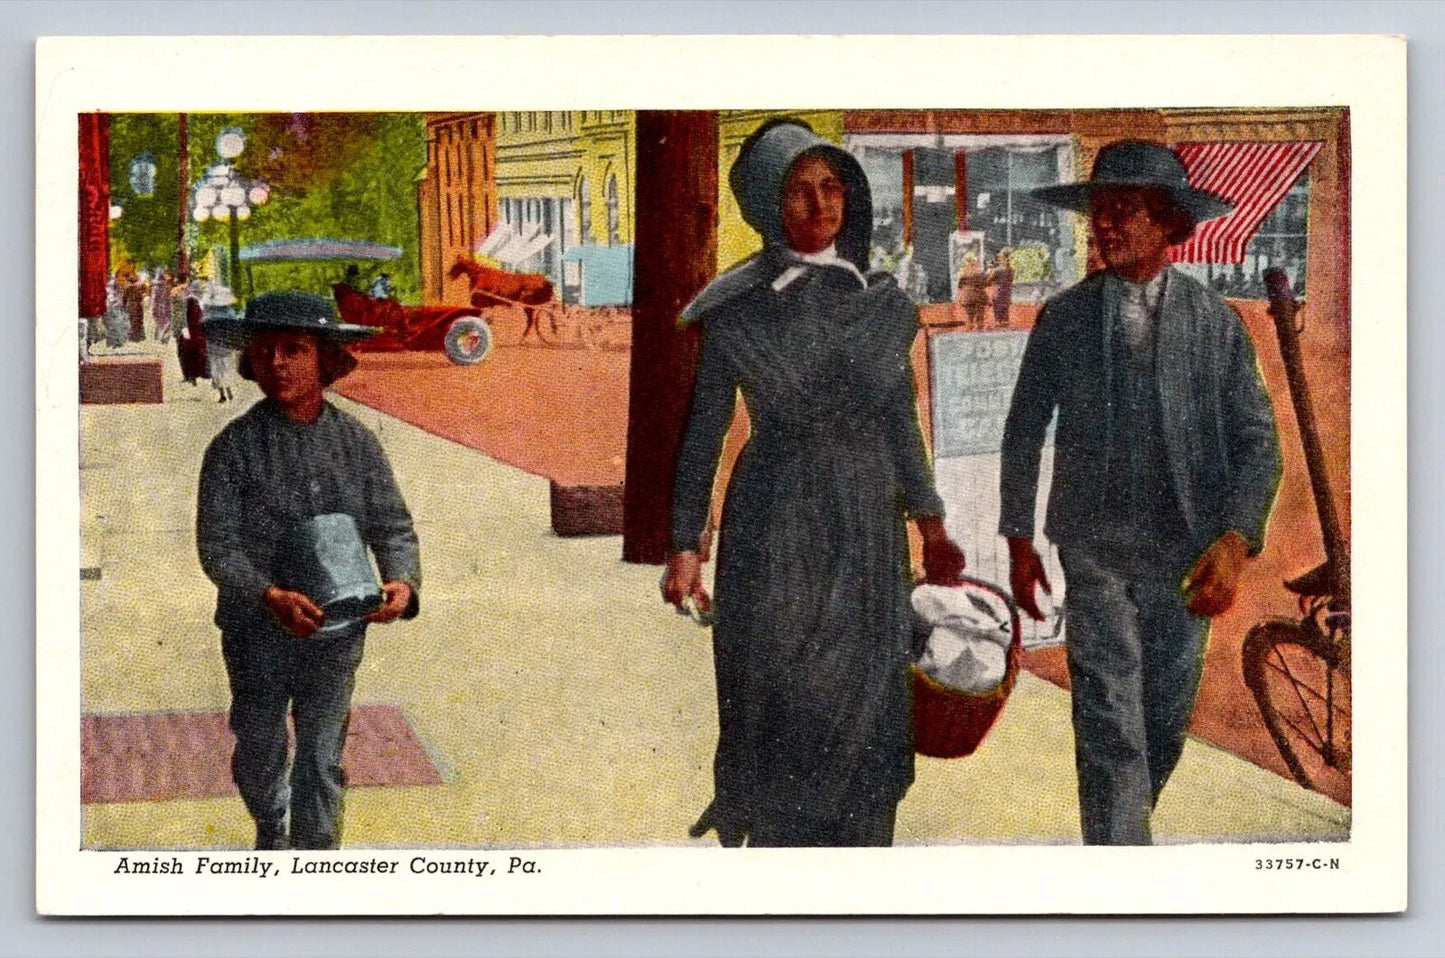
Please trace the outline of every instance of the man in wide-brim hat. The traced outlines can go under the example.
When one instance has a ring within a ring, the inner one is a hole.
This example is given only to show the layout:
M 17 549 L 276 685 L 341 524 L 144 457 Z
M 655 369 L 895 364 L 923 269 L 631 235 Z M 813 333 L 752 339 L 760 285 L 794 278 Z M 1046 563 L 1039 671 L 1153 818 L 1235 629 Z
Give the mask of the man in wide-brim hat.
M 330 848 L 339 845 L 342 778 L 341 757 L 356 670 L 362 658 L 366 624 L 416 616 L 420 589 L 419 546 L 411 518 L 379 440 L 358 421 L 325 400 L 324 389 L 357 365 L 343 345 L 367 337 L 377 330 L 338 322 L 328 299 L 298 291 L 264 294 L 249 302 L 244 319 L 216 325 L 210 332 L 242 350 L 240 374 L 259 383 L 265 398 L 226 426 L 207 448 L 202 465 L 198 497 L 197 544 L 202 567 L 219 589 L 216 616 L 232 694 L 230 726 L 237 739 L 232 765 L 234 779 L 257 828 L 256 848 Z M 288 535 L 316 516 L 341 513 L 353 517 L 382 574 L 384 601 L 362 622 L 334 628 L 313 599 L 277 578 L 285 566 L 282 544 Z M 287 779 L 287 714 L 294 714 L 297 750 Z
M 1239 317 L 1218 294 L 1170 266 L 1169 247 L 1189 239 L 1198 223 L 1229 212 L 1229 200 L 1191 186 L 1185 165 L 1163 144 L 1126 139 L 1099 151 L 1089 181 L 1034 190 L 1034 197 L 1087 215 L 1104 268 L 1046 302 L 1028 342 L 1006 424 L 1002 448 L 1000 532 L 1009 542 L 1012 589 L 1021 609 L 1040 619 L 1036 589 L 1051 589 L 1033 541 L 1038 471 L 1047 427 L 1057 411 L 1053 475 L 1044 533 L 1058 548 L 1067 584 L 1066 622 L 1082 831 L 1088 844 L 1149 844 L 1151 811 L 1180 756 L 1198 690 L 1210 618 L 1231 608 L 1244 561 L 1259 552 L 1282 470 L 1276 427 L 1251 340 Z

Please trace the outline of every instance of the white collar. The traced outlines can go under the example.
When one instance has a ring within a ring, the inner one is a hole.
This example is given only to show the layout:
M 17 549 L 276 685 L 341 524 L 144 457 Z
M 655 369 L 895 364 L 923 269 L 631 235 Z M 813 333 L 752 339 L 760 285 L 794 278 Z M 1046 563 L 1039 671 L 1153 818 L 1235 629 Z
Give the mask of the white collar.
M 1142 283 L 1135 283 L 1121 276 L 1118 278 L 1123 282 L 1125 290 L 1139 290 L 1146 302 L 1153 302 L 1157 300 L 1163 288 L 1170 269 L 1166 266 L 1149 279 Z
M 823 250 L 813 253 L 802 253 L 790 249 L 790 253 L 796 258 L 806 262 L 824 265 L 836 262 L 839 258 L 836 249 L 836 244 L 832 244 Z
M 776 291 L 780 291 L 805 273 L 807 266 L 828 266 L 844 268 L 850 272 L 859 280 L 863 287 L 867 287 L 866 279 L 856 265 L 838 255 L 836 249 L 836 243 L 823 250 L 813 253 L 802 253 L 787 248 L 787 256 L 799 264 L 788 267 L 772 282 L 772 288 Z

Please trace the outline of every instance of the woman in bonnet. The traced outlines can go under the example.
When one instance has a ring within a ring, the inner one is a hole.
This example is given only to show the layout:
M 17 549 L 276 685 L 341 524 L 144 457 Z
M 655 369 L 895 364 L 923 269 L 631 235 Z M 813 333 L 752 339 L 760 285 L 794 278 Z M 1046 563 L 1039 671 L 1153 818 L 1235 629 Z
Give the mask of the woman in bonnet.
M 916 309 L 888 275 L 865 276 L 873 221 L 869 188 L 858 161 L 796 120 L 775 120 L 762 125 L 744 143 L 729 180 L 744 218 L 765 241 L 762 251 L 718 277 L 684 311 L 683 320 L 702 324 L 702 345 L 691 415 L 677 462 L 672 545 L 663 596 L 681 610 L 688 601 L 715 612 L 714 647 L 719 723 L 712 802 L 693 834 L 715 829 L 726 846 L 879 846 L 892 844 L 896 808 L 913 779 L 909 678 L 911 569 L 905 520 L 915 520 L 922 538 L 926 578 L 935 584 L 955 584 L 965 564 L 962 552 L 946 535 L 920 428 L 909 354 L 918 328 Z M 740 389 L 753 429 L 734 469 L 723 510 L 714 603 L 703 587 L 699 552 L 718 462 Z

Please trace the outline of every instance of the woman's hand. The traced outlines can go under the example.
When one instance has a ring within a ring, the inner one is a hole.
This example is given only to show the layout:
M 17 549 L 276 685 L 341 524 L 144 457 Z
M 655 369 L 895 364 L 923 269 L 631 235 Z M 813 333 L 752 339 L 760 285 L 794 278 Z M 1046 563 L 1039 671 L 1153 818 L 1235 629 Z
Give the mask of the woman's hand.
M 923 557 L 925 582 L 932 585 L 955 586 L 961 584 L 961 576 L 966 566 L 966 558 L 962 549 L 947 536 L 941 516 L 923 516 L 918 518 L 917 525 L 923 541 Z
M 665 601 L 674 606 L 680 614 L 686 614 L 684 603 L 691 596 L 700 612 L 707 613 L 711 608 L 711 600 L 702 583 L 700 556 L 695 552 L 679 552 L 668 555 L 662 590 Z

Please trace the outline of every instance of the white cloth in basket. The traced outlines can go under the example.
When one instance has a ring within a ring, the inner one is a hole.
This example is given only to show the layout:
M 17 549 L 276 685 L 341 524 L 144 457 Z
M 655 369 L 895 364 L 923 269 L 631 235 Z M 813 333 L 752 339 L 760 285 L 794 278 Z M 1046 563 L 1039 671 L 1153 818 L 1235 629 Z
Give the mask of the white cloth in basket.
M 916 626 L 929 635 L 916 666 L 939 684 L 970 694 L 985 693 L 998 687 L 1006 677 L 1011 618 L 1007 605 L 994 594 L 967 587 L 924 585 L 914 588 L 911 599 Z

